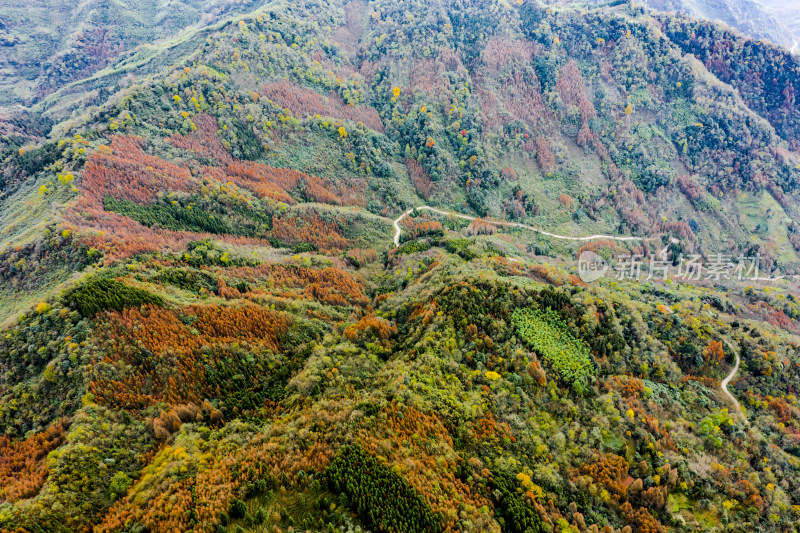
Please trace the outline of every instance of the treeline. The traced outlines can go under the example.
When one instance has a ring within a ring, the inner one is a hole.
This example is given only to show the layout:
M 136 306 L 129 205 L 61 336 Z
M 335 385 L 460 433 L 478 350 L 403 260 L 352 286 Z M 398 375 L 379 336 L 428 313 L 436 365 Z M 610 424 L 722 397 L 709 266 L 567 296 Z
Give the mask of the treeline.
M 161 297 L 143 290 L 130 286 L 113 279 L 102 277 L 93 277 L 86 282 L 65 291 L 63 298 L 65 304 L 81 313 L 85 317 L 91 317 L 102 311 L 119 311 L 131 307 L 138 307 L 144 305 L 162 305 L 164 301 Z
M 126 199 L 116 199 L 111 196 L 106 196 L 103 200 L 103 205 L 105 209 L 131 218 L 148 227 L 157 227 L 177 231 L 207 232 L 217 234 L 229 234 L 234 233 L 228 224 L 213 214 L 201 209 L 192 210 L 179 204 L 154 204 L 143 206 Z

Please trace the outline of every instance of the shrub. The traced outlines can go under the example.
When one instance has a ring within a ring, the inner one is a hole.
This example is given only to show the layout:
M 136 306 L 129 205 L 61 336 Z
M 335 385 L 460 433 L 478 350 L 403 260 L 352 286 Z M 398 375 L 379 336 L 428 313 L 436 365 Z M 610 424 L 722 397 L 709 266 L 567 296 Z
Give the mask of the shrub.
M 233 518 L 244 518 L 247 513 L 247 505 L 243 500 L 239 499 L 234 499 L 230 506 L 229 515 Z
M 412 241 L 402 245 L 402 246 L 397 249 L 396 253 L 402 255 L 407 254 L 411 254 L 425 251 L 430 248 L 430 243 L 423 241 Z
M 478 253 L 471 247 L 471 243 L 469 239 L 452 239 L 445 241 L 444 246 L 448 252 L 459 255 L 463 259 L 468 261 L 478 257 Z

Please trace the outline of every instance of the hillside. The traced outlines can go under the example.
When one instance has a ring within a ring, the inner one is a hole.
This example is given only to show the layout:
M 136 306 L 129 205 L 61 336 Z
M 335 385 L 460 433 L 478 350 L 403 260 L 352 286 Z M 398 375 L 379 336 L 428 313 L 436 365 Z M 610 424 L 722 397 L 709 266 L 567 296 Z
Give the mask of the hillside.
M 791 36 L 792 42 L 790 46 L 790 50 L 795 53 L 798 51 L 798 42 L 800 42 L 800 14 L 792 2 L 783 2 L 779 0 L 760 0 L 761 4 L 768 13 L 779 22 L 780 27 L 785 29 Z
M 193 2 L 173 31 L 122 36 L 144 46 L 50 84 L 31 108 L 4 116 L 0 182 L 0 531 L 196 531 L 549 532 L 788 531 L 800 517 L 799 377 L 800 171 L 800 62 L 787 51 L 710 23 L 631 6 L 547 7 L 534 2 L 308 0 L 260 5 Z M 653 276 L 652 260 L 677 269 L 689 258 L 709 264 L 759 258 L 758 273 L 663 280 Z M 587 251 L 612 264 L 639 257 L 645 274 L 639 280 L 616 269 L 595 282 L 580 278 L 575 259 Z M 144 17 L 136 3 L 111 7 Z M 111 33 L 150 26 L 108 24 Z
M 56 2 L 49 0 L 20 1 L 9 0 L 0 7 L 0 110 L 6 111 L 22 106 L 29 107 L 53 92 L 69 84 L 86 78 L 109 65 L 125 61 L 159 47 L 177 34 L 189 32 L 194 27 L 203 27 L 232 15 L 238 14 L 253 8 L 253 1 L 229 2 L 225 0 L 191 0 L 184 2 L 159 2 L 138 1 L 128 2 L 76 1 Z M 94 94 L 95 99 L 104 97 Z
M 800 27 L 796 14 L 799 6 L 790 1 L 776 0 L 736 0 L 714 1 L 649 0 L 646 5 L 654 9 L 673 12 L 683 12 L 701 19 L 722 22 L 746 35 L 756 39 L 765 39 L 777 45 L 793 51 L 800 33 Z

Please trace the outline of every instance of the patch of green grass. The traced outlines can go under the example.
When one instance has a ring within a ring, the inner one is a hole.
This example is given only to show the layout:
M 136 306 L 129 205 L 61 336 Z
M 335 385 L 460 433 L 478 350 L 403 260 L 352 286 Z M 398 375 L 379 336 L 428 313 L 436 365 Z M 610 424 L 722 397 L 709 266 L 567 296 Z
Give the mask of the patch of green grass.
M 695 504 L 685 494 L 675 493 L 668 496 L 667 508 L 670 514 L 674 515 L 679 514 L 687 523 L 696 522 L 700 524 L 702 530 L 707 530 L 719 526 L 719 521 L 712 511 L 701 512 L 696 510 Z
M 793 248 L 789 242 L 787 230 L 791 220 L 782 207 L 768 191 L 762 191 L 758 193 L 741 193 L 736 200 L 736 204 L 739 211 L 742 225 L 753 234 L 760 242 L 774 244 L 778 261 L 782 264 L 798 262 L 798 258 Z

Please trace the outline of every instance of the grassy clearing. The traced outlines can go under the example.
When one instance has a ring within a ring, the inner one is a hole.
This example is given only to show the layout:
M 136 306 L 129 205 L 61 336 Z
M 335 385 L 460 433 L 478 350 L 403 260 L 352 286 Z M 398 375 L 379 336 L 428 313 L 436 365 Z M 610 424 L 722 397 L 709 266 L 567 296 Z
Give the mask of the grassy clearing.
M 796 263 L 798 260 L 797 256 L 788 240 L 787 228 L 791 220 L 784 210 L 771 194 L 765 190 L 758 193 L 741 193 L 736 200 L 736 205 L 742 225 L 754 235 L 760 242 L 774 245 L 774 250 L 779 262 L 784 263 Z

